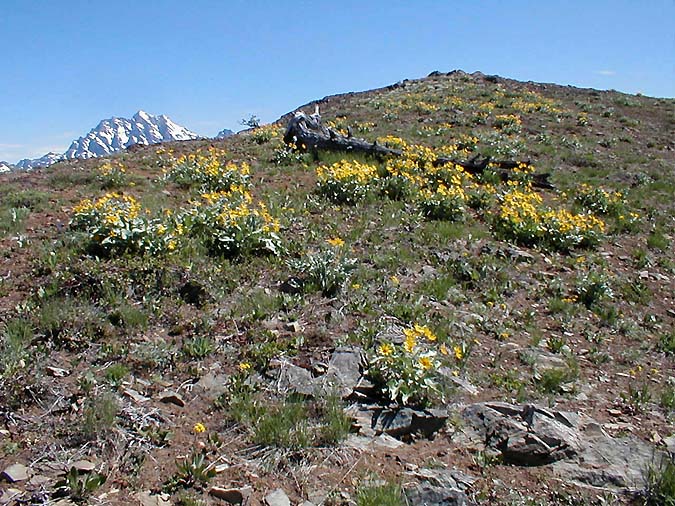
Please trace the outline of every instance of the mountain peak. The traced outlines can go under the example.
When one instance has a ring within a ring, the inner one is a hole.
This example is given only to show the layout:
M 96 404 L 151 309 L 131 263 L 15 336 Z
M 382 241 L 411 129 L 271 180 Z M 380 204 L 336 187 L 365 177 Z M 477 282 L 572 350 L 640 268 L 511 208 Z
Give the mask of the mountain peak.
M 142 110 L 139 110 L 133 115 L 132 119 L 136 120 L 141 119 L 145 121 L 149 121 L 152 117 L 151 115 L 146 112 Z
M 166 115 L 154 116 L 140 109 L 130 119 L 124 118 L 111 118 L 100 122 L 98 126 L 86 135 L 74 141 L 64 155 L 65 159 L 84 158 L 90 158 L 108 155 L 136 144 L 155 144 L 163 142 L 179 140 L 189 140 L 198 138 L 197 134 L 173 122 Z

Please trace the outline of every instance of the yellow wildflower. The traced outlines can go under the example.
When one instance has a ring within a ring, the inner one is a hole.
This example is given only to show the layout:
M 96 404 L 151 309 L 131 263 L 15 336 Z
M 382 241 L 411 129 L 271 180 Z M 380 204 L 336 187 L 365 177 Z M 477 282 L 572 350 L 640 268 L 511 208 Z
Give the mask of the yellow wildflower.
M 453 348 L 454 354 L 456 359 L 461 361 L 464 357 L 464 352 L 463 348 L 459 345 L 455 345 Z
M 334 237 L 327 240 L 328 243 L 332 246 L 336 247 L 340 247 L 344 245 L 344 240 L 338 237 Z
M 421 357 L 419 360 L 419 364 L 421 365 L 423 369 L 427 370 L 431 368 L 433 365 L 432 360 L 428 357 Z
M 249 371 L 251 368 L 252 367 L 250 363 L 248 362 L 241 362 L 238 367 L 240 371 L 245 372 Z
M 206 432 L 206 428 L 204 424 L 200 422 L 197 422 L 193 427 L 193 431 L 198 434 Z
M 392 345 L 388 343 L 383 343 L 378 347 L 378 351 L 381 355 L 386 356 L 391 356 L 393 353 L 394 349 Z

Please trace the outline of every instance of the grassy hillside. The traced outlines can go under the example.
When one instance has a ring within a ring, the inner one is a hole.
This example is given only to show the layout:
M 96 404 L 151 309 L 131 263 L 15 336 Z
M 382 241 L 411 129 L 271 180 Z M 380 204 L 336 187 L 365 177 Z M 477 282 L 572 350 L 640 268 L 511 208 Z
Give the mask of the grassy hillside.
M 630 501 L 620 490 L 583 488 L 551 476 L 547 468 L 510 466 L 456 443 L 462 425 L 453 418 L 432 440 L 415 435 L 394 447 L 354 445 L 352 421 L 342 408 L 367 405 L 443 407 L 451 413 L 462 404 L 491 400 L 546 405 L 591 416 L 613 435 L 631 434 L 657 448 L 674 432 L 675 252 L 675 101 L 453 72 L 399 83 L 379 90 L 334 96 L 318 101 L 325 125 L 406 151 L 404 160 L 376 160 L 336 153 L 306 153 L 286 147 L 281 139 L 287 118 L 219 141 L 194 141 L 136 148 L 107 159 L 60 163 L 41 171 L 0 175 L 0 422 L 0 470 L 19 462 L 47 480 L 40 488 L 21 482 L 0 487 L 21 490 L 23 500 L 59 491 L 60 471 L 83 459 L 96 465 L 94 472 L 74 471 L 61 492 L 82 503 L 127 505 L 138 491 L 164 491 L 175 504 L 224 504 L 207 492 L 211 486 L 252 486 L 251 504 L 260 504 L 266 492 L 280 486 L 296 504 L 325 495 L 324 504 L 380 504 L 417 480 L 411 470 L 451 466 L 477 477 L 466 493 L 480 504 L 599 504 L 600 500 Z M 319 379 L 336 348 L 348 345 L 364 350 L 363 374 L 374 385 L 366 394 L 343 397 L 340 391 L 291 396 L 278 375 L 286 360 Z M 506 184 L 489 172 L 473 178 L 455 167 L 432 168 L 431 163 L 440 154 L 466 160 L 476 154 L 531 162 L 538 172 L 551 172 L 556 191 L 536 191 L 528 185 L 529 169 L 523 168 Z M 404 341 L 387 337 L 395 327 Z

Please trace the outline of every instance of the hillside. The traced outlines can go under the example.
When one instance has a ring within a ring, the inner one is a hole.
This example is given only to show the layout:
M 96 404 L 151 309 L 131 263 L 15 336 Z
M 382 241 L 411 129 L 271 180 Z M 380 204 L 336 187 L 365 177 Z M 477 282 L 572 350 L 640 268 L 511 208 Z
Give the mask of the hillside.
M 402 150 L 404 157 L 389 160 L 291 148 L 280 140 L 293 111 L 276 122 L 218 140 L 197 140 L 134 148 L 106 158 L 67 161 L 27 173 L 0 174 L 0 331 L 0 471 L 7 470 L 0 499 L 14 505 L 60 498 L 60 504 L 279 504 L 332 505 L 407 504 L 460 504 L 658 504 L 668 492 L 659 478 L 675 480 L 675 373 L 675 248 L 675 100 L 533 83 L 457 71 L 403 82 L 381 89 L 328 97 L 299 108 L 310 114 L 318 103 L 323 123 L 335 131 Z M 473 178 L 455 166 L 433 165 L 439 155 L 465 161 L 477 155 L 522 162 L 504 182 L 491 170 Z M 532 171 L 550 174 L 555 190 L 536 190 L 529 183 Z

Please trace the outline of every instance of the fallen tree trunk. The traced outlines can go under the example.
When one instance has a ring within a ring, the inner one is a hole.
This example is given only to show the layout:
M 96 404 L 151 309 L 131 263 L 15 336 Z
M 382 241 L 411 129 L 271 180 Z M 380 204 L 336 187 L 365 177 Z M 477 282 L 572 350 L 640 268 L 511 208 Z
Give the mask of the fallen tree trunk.
M 381 145 L 376 142 L 369 142 L 363 139 L 343 135 L 334 130 L 323 125 L 318 114 L 309 115 L 298 113 L 289 121 L 284 137 L 284 142 L 295 145 L 297 149 L 304 151 L 310 150 L 314 151 L 319 150 L 338 151 L 364 154 L 382 158 L 404 156 L 402 151 Z M 433 162 L 435 166 L 454 164 L 461 166 L 468 172 L 474 175 L 482 174 L 488 167 L 496 172 L 503 181 L 513 178 L 513 169 L 520 166 L 531 167 L 530 161 L 493 160 L 489 157 L 483 157 L 477 155 L 465 161 L 443 157 L 439 157 Z M 539 188 L 552 189 L 555 187 L 549 182 L 550 174 L 532 174 L 532 185 Z

